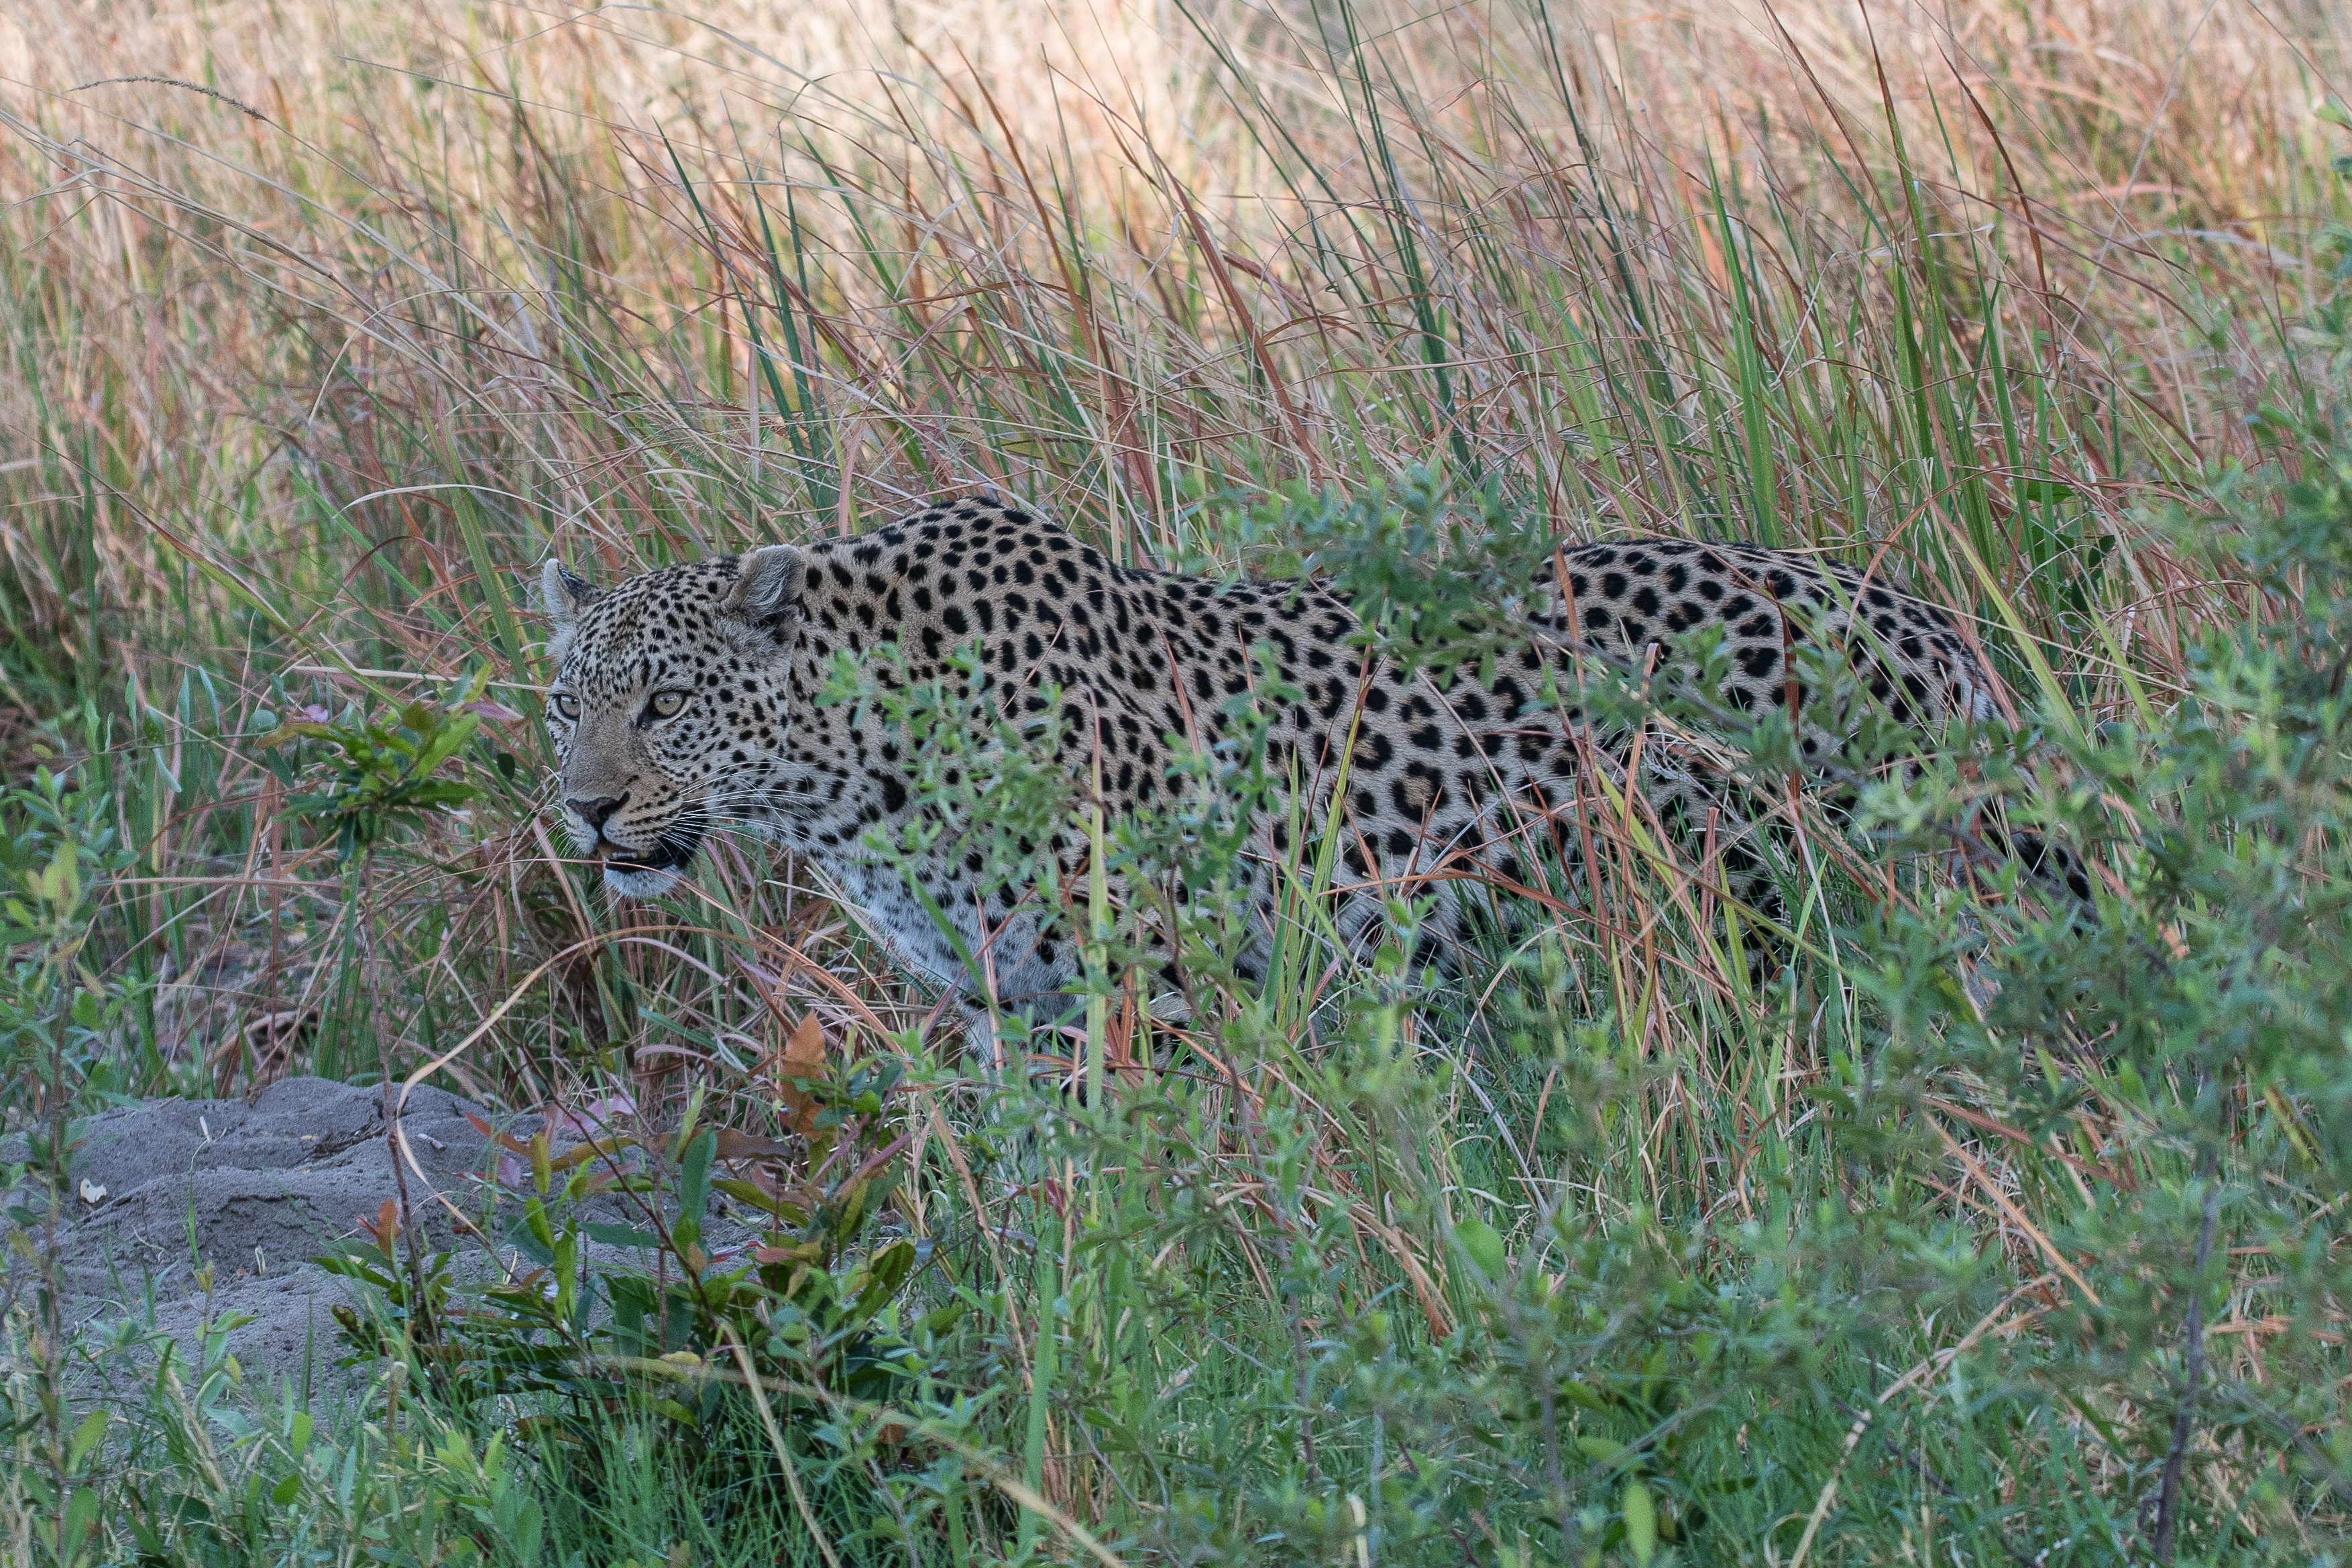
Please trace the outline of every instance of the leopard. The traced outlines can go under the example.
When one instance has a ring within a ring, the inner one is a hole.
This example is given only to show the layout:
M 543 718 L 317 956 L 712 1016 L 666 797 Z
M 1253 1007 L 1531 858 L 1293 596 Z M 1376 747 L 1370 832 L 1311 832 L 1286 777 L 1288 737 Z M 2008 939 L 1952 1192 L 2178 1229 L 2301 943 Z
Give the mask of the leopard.
M 1257 810 L 1242 873 L 1259 933 L 1238 964 L 1244 978 L 1263 979 L 1276 869 L 1304 853 L 1298 824 L 1338 826 L 1331 923 L 1349 951 L 1364 953 L 1407 900 L 1418 956 L 1449 962 L 1481 919 L 1466 889 L 1531 890 L 1546 852 L 1566 850 L 1580 784 L 1599 768 L 1706 853 L 1726 896 L 1769 916 L 1769 837 L 1727 763 L 1699 737 L 1657 732 L 1600 745 L 1559 693 L 1570 660 L 1601 658 L 1689 689 L 1727 717 L 1793 705 L 1805 759 L 1827 759 L 1842 742 L 1812 690 L 1825 648 L 1847 662 L 1853 689 L 1927 744 L 1951 726 L 1995 717 L 2000 689 L 1982 656 L 1949 611 L 1814 552 L 1659 536 L 1557 544 L 1524 598 L 1524 637 L 1502 658 L 1440 671 L 1374 645 L 1350 596 L 1328 581 L 1192 576 L 1118 563 L 1033 509 L 988 493 L 941 499 L 871 532 L 760 546 L 652 570 L 601 588 L 550 558 L 540 583 L 555 674 L 544 707 L 558 766 L 556 801 L 572 843 L 614 894 L 644 900 L 669 893 L 714 833 L 741 829 L 772 840 L 822 877 L 906 964 L 980 1009 L 1036 1015 L 1067 1003 L 1087 959 L 1066 910 L 997 878 L 968 842 L 940 838 L 909 869 L 873 853 L 923 813 L 910 736 L 832 685 L 844 660 L 886 684 L 958 679 L 1013 716 L 1058 713 L 1069 757 L 1108 816 L 1170 808 L 1189 784 L 1180 759 L 1218 744 L 1258 691 L 1282 698 L 1258 718 L 1267 769 L 1283 789 Z M 1091 839 L 1073 821 L 1046 842 L 1064 889 L 1083 888 Z M 1181 975 L 1162 952 L 1157 1007 L 1182 1017 Z M 2079 868 L 2054 873 L 2087 897 Z

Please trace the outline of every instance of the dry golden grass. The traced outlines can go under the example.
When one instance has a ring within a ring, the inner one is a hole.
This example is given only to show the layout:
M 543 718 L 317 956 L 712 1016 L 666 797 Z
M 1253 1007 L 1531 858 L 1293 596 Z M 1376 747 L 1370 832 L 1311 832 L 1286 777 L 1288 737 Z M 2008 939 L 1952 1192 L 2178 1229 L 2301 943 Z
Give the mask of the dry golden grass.
M 1678 409 L 1700 439 L 1734 415 L 1689 404 L 1706 381 L 1730 384 L 1745 335 L 1775 396 L 1762 444 L 1781 453 L 1777 514 L 1830 537 L 1908 521 L 1878 497 L 1843 500 L 1829 404 L 1854 398 L 1880 436 L 1870 488 L 1937 438 L 1901 433 L 1892 259 L 1927 237 L 1979 287 L 2071 427 L 2119 406 L 2122 458 L 2069 428 L 2053 442 L 2069 474 L 2140 484 L 2248 450 L 2243 411 L 2271 390 L 2264 326 L 2302 297 L 2303 242 L 2327 208 L 2330 129 L 2310 115 L 2340 64 L 2345 22 L 2321 7 L 2284 19 L 2247 5 L 2068 5 L 1974 8 L 1953 28 L 1923 7 L 1462 8 L 1159 6 L 717 6 L 698 15 L 460 5 L 26 8 L 0 20 L 0 101 L 11 132 L 0 167 L 18 373 L 5 392 L 12 558 L 29 582 L 51 576 L 20 536 L 52 482 L 43 452 L 104 468 L 95 531 L 121 603 L 155 603 L 154 531 L 231 560 L 263 545 L 289 450 L 344 455 L 320 432 L 351 384 L 392 387 L 427 421 L 511 441 L 570 528 L 603 528 L 616 565 L 634 551 L 598 500 L 660 479 L 587 449 L 546 364 L 555 261 L 579 266 L 628 350 L 658 343 L 679 381 L 651 395 L 710 415 L 665 435 L 758 489 L 746 382 L 755 349 L 723 299 L 756 282 L 752 189 L 799 224 L 821 265 L 807 281 L 828 463 L 863 477 L 860 502 L 985 476 L 1175 549 L 1174 493 L 1203 475 L 1353 479 L 1454 447 L 1525 484 L 1573 527 L 1675 527 L 1708 511 L 1662 451 Z M 1735 234 L 1712 210 L 1717 185 L 1768 204 Z M 1654 363 L 1671 378 L 1628 407 L 1625 379 Z

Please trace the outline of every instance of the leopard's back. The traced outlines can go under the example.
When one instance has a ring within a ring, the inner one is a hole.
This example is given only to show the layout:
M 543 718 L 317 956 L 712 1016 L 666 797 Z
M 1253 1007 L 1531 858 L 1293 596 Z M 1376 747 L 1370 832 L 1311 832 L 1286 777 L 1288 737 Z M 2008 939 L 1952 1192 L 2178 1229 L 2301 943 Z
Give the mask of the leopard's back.
M 1546 698 L 1578 655 L 1602 654 L 1637 670 L 1685 657 L 1684 638 L 1707 626 L 1720 626 L 1726 674 L 1708 699 L 1728 712 L 1793 703 L 1809 757 L 1841 739 L 1822 727 L 1794 651 L 1808 642 L 1836 645 L 1876 703 L 1924 734 L 1990 713 L 1991 682 L 1948 616 L 1885 584 L 1795 552 L 1660 539 L 1562 547 L 1531 594 L 1530 640 L 1483 676 L 1465 670 L 1444 681 L 1382 663 L 1361 647 L 1349 604 L 1316 583 L 1220 581 L 1123 567 L 1035 515 L 989 499 L 971 498 L 935 506 L 877 533 L 811 545 L 792 753 L 803 776 L 790 793 L 814 805 L 786 838 L 835 868 L 923 965 L 946 976 L 979 952 L 1004 999 L 1056 992 L 1074 973 L 1078 952 L 1047 911 L 1009 885 L 982 894 L 971 853 L 941 852 L 920 872 L 929 903 L 960 923 L 965 955 L 939 938 L 926 899 L 861 867 L 854 847 L 862 831 L 911 811 L 901 741 L 871 728 L 873 709 L 815 701 L 824 671 L 838 651 L 864 659 L 895 642 L 912 680 L 935 680 L 971 650 L 1000 709 L 1038 714 L 1059 694 L 1066 762 L 1116 815 L 1165 805 L 1177 747 L 1208 748 L 1224 736 L 1237 699 L 1265 709 L 1268 768 L 1297 793 L 1264 813 L 1248 870 L 1265 921 L 1279 865 L 1312 865 L 1291 824 L 1336 834 L 1340 935 L 1363 943 L 1392 898 L 1429 900 L 1423 935 L 1439 951 L 1459 937 L 1465 882 L 1529 888 L 1566 847 L 1581 777 L 1591 765 L 1621 772 L 1625 756 Z M 1734 898 L 1756 890 L 1763 864 L 1752 825 L 1706 756 L 1664 736 L 1648 746 L 1638 779 L 1651 811 L 1707 842 Z M 1067 831 L 1050 847 L 1072 879 L 1083 864 L 1083 840 Z

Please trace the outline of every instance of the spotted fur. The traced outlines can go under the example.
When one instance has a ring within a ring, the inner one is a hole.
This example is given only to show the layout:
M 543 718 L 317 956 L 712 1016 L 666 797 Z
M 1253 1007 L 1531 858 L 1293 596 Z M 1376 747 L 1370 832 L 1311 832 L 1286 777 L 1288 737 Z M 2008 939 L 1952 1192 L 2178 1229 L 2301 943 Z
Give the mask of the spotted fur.
M 896 643 L 918 681 L 940 675 L 950 652 L 976 644 L 999 701 L 1034 712 L 1051 685 L 1113 812 L 1165 802 L 1177 739 L 1213 740 L 1224 702 L 1260 677 L 1253 647 L 1270 647 L 1282 680 L 1305 695 L 1273 718 L 1268 760 L 1306 790 L 1304 822 L 1341 821 L 1337 929 L 1361 942 L 1397 892 L 1434 893 L 1427 933 L 1442 952 L 1464 930 L 1457 869 L 1505 887 L 1536 877 L 1528 845 L 1572 797 L 1580 763 L 1576 728 L 1538 700 L 1547 663 L 1573 644 L 1642 661 L 1676 654 L 1676 634 L 1719 625 L 1730 664 L 1715 700 L 1750 711 L 1809 698 L 1791 666 L 1791 647 L 1808 639 L 1841 647 L 1884 709 L 1923 731 L 1992 713 L 1991 681 L 1944 612 L 1844 569 L 1789 552 L 1658 539 L 1563 547 L 1534 596 L 1532 640 L 1483 679 L 1466 671 L 1444 683 L 1374 661 L 1350 641 L 1360 626 L 1348 603 L 1314 583 L 1213 581 L 1120 566 L 1029 510 L 970 497 L 931 507 L 878 531 L 662 568 L 598 592 L 551 563 L 544 582 L 560 673 L 550 704 L 566 825 L 581 851 L 603 855 L 610 885 L 639 897 L 665 891 L 711 830 L 734 825 L 763 831 L 824 873 L 915 964 L 957 985 L 973 984 L 955 947 L 982 955 L 999 1001 L 1025 1005 L 1060 993 L 1081 967 L 1077 947 L 1023 889 L 982 895 L 979 857 L 950 846 L 919 870 L 925 893 L 955 928 L 951 941 L 901 879 L 859 853 L 861 836 L 914 815 L 902 742 L 856 705 L 818 701 L 835 654 L 865 660 Z M 1760 885 L 1755 834 L 1699 750 L 1658 734 L 1645 742 L 1638 779 L 1658 816 L 1713 839 L 1736 895 Z M 1258 824 L 1261 856 L 1292 855 L 1285 813 Z M 1052 845 L 1076 886 L 1085 845 L 1074 833 Z M 1838 739 L 1807 723 L 1801 742 L 1811 756 Z

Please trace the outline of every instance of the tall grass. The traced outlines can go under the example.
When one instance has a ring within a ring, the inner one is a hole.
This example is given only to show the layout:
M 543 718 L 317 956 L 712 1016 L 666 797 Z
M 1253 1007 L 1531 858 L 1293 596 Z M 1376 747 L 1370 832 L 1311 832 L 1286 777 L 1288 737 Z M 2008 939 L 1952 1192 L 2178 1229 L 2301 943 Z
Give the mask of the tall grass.
M 1422 460 L 1502 484 L 1571 531 L 1659 531 L 1871 548 L 1979 622 L 2013 676 L 2058 681 L 2095 718 L 2172 681 L 2179 632 L 2212 597 L 2125 517 L 2132 499 L 2253 449 L 2248 408 L 2302 396 L 2284 332 L 2308 274 L 2299 244 L 2332 210 L 2325 126 L 2307 116 L 2336 39 L 2296 41 L 2251 14 L 2056 8 L 1944 30 L 1921 13 L 1699 15 L 1622 26 L 1536 6 L 1413 21 L 1374 12 L 925 12 L 806 15 L 778 37 L 746 17 L 580 13 L 551 27 L 500 11 L 425 8 L 271 16 L 236 9 L 107 23 L 64 11 L 9 23 L 8 381 L 5 531 L 22 679 L 136 714 L 174 752 L 319 689 L 303 666 L 449 674 L 487 655 L 535 718 L 520 568 L 555 548 L 613 573 L 779 532 L 860 526 L 915 496 L 987 482 L 1041 501 L 1122 553 L 1171 564 L 1245 565 L 1223 499 L 1285 483 L 1357 484 Z M 159 873 L 178 852 L 267 858 L 269 811 L 218 807 L 267 784 L 237 748 L 199 759 L 200 799 L 152 771 L 143 806 Z M 158 887 L 145 921 L 187 970 L 186 895 Z M 203 893 L 215 939 L 268 894 Z
M 1281 557 L 1309 491 L 1357 492 L 1429 465 L 1569 532 L 1744 537 L 1885 561 L 1971 622 L 2018 694 L 2094 732 L 2168 711 L 2189 675 L 2184 647 L 2246 601 L 2143 519 L 2222 465 L 2290 459 L 2336 374 L 2296 331 L 2332 287 L 2320 234 L 2351 216 L 2317 101 L 2342 95 L 2347 22 L 2331 9 L 2060 3 L 1984 8 L 1502 5 L 826 5 L 532 11 L 459 4 L 289 8 L 229 2 L 194 11 L 47 6 L 0 16 L 0 545 L 11 777 L 37 736 L 108 786 L 124 846 L 93 951 L 139 1005 L 89 1078 L 114 1093 L 233 1092 L 287 1069 L 366 1077 L 385 1031 L 413 1066 L 516 1005 L 444 1069 L 452 1087 L 521 1107 L 627 1078 L 653 1121 L 713 1087 L 756 1120 L 798 1019 L 817 1017 L 841 1060 L 904 1048 L 929 1065 L 902 1218 L 936 1237 L 998 1338 L 957 1351 L 1019 1396 L 979 1423 L 1054 1509 L 1171 1555 L 1274 1553 L 1250 1529 L 1358 1561 L 1392 1477 L 1439 1464 L 1501 1492 L 1478 1452 L 1386 1448 L 1380 1416 L 1319 1422 L 1316 1379 L 1342 1363 L 1406 1429 L 1453 1431 L 1425 1405 L 1486 1400 L 1559 1347 L 1488 1300 L 1455 1226 L 1472 1215 L 1580 1289 L 1649 1301 L 1669 1274 L 1802 1302 L 1812 1257 L 1772 1250 L 1796 1211 L 1858 1203 L 1852 1151 L 1805 1134 L 1877 1026 L 1811 893 L 1811 966 L 1759 997 L 1694 879 L 1660 876 L 1625 814 L 1595 801 L 1596 861 L 1517 959 L 1418 1015 L 1308 944 L 1286 986 L 1230 990 L 1202 1059 L 1246 1052 L 1262 1093 L 1229 1073 L 1091 1147 L 1125 1182 L 1040 1179 L 989 1188 L 982 1097 L 954 1066 L 960 1025 L 792 868 L 723 847 L 671 910 L 614 908 L 548 837 L 530 567 L 552 551 L 607 577 L 761 539 L 858 530 L 920 497 L 982 484 L 1033 500 L 1125 560 L 1225 573 Z M 1711 1510 L 1755 1556 L 1891 1560 L 1969 1498 L 1973 1556 L 2095 1538 L 2127 1558 L 2144 1481 L 2098 1439 L 2111 1408 L 1932 1419 L 1857 1460 L 1855 1401 L 1901 1400 L 1906 1367 L 1948 1371 L 1961 1336 L 2042 1332 L 2014 1301 L 1977 1325 L 1901 1323 L 1805 1373 L 1835 1392 L 1676 1462 L 1601 1464 L 1568 1537 L 1632 1552 L 1628 1478 L 1699 1489 L 1766 1450 L 1754 1491 L 1678 1492 L 1685 1527 Z M 289 765 L 252 744 L 277 714 L 438 691 L 485 666 L 515 714 L 470 754 L 476 805 L 346 902 L 323 844 L 288 817 Z M 1937 1173 L 1955 1233 L 2046 1295 L 2070 1156 L 1986 1129 L 1980 1107 Z M 1073 1537 L 975 1505 L 955 1532 L 1074 1553 Z M 2137 1124 L 2097 1103 L 2069 1123 L 2105 1159 Z M 1503 1502 L 1462 1553 L 1528 1562 Z M 1139 1024 L 1098 1006 L 1085 1049 L 1119 1055 Z M 1383 1352 L 1354 1325 L 1378 1312 L 1418 1325 Z M 1585 1226 L 1585 1254 L 1543 1253 L 1561 1215 Z M 1343 993 L 1368 1036 L 1322 1035 Z M 2294 1527 L 2325 1534 L 2341 1516 L 2305 1500 Z M 1623 1321 L 1574 1342 L 1624 1350 Z

